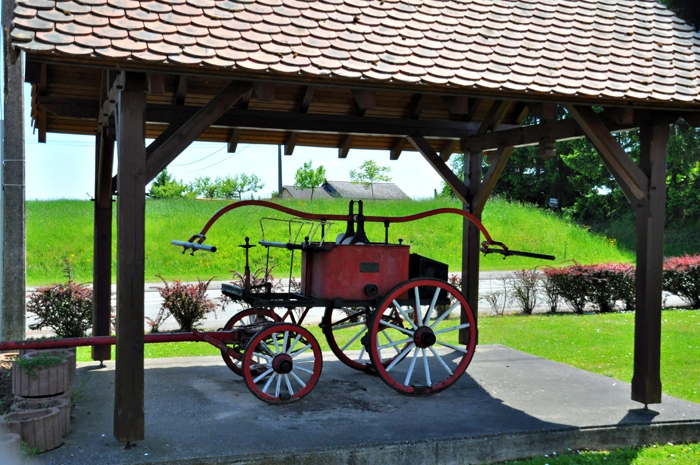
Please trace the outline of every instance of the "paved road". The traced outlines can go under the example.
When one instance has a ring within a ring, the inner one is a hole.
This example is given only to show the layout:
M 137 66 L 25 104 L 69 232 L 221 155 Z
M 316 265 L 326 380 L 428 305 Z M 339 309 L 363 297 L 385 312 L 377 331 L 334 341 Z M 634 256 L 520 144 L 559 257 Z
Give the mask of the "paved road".
M 479 294 L 480 292 L 479 311 L 480 315 L 488 315 L 496 313 L 517 313 L 522 310 L 513 302 L 507 302 L 503 306 L 503 293 L 510 295 L 512 283 L 511 272 L 481 272 L 480 277 Z M 201 325 L 206 329 L 215 329 L 223 327 L 227 320 L 242 308 L 239 304 L 231 304 L 208 315 Z M 156 317 L 162 301 L 157 289 L 159 283 L 151 283 L 146 285 L 145 291 L 145 316 L 152 318 Z M 212 299 L 219 299 L 221 295 L 220 289 L 222 282 L 212 282 L 206 295 Z M 324 310 L 319 308 L 310 311 L 306 318 L 305 322 L 310 323 L 320 322 Z M 678 297 L 671 295 L 665 295 L 666 301 L 666 306 L 671 307 L 681 306 L 685 303 Z M 165 331 L 176 330 L 179 326 L 171 316 L 160 328 Z M 534 312 L 549 312 L 549 307 L 542 295 Z M 490 294 L 499 294 L 497 311 L 485 298 Z M 47 331 L 32 331 L 27 329 L 29 336 L 47 336 L 51 333 Z M 560 311 L 570 311 L 562 301 L 559 305 Z M 33 322 L 32 315 L 28 315 L 28 325 Z M 144 321 L 144 330 L 148 331 L 148 326 Z M 116 307 L 116 300 L 113 299 L 112 305 Z

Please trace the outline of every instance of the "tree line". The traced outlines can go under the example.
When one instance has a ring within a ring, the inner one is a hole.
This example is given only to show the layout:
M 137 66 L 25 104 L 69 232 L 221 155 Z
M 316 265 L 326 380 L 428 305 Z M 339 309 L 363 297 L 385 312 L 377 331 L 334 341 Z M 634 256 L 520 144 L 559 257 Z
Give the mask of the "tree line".
M 201 197 L 211 199 L 242 199 L 244 195 L 251 192 L 251 196 L 263 188 L 264 184 L 256 174 L 248 175 L 244 173 L 221 178 L 201 177 L 196 178 L 194 182 L 188 184 L 176 179 L 164 169 L 154 180 L 149 191 L 149 196 L 155 199 L 178 198 L 194 198 Z
M 556 143 L 556 156 L 549 160 L 539 158 L 537 146 L 519 148 L 515 150 L 495 186 L 494 194 L 512 200 L 530 203 L 546 208 L 550 208 L 550 199 L 556 199 L 557 206 L 570 219 L 589 224 L 619 218 L 630 212 L 629 205 L 617 183 L 602 162 L 595 149 L 586 138 L 571 140 Z M 667 159 L 667 221 L 674 222 L 696 218 L 700 212 L 700 131 L 680 118 L 671 128 Z M 613 134 L 623 149 L 638 164 L 640 154 L 639 130 Z M 451 162 L 452 169 L 463 178 L 464 172 L 463 158 L 455 155 Z M 537 122 L 534 117 L 528 116 L 523 124 L 532 124 Z M 451 195 L 451 190 L 444 184 L 441 195 Z M 558 119 L 565 119 L 569 116 L 562 107 Z M 488 166 L 484 163 L 484 173 Z

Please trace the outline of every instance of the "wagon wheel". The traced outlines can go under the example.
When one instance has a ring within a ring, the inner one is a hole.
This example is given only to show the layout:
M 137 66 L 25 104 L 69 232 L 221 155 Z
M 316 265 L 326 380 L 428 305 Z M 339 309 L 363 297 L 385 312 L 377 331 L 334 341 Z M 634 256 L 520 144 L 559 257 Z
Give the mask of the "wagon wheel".
M 370 357 L 379 376 L 393 389 L 406 394 L 427 394 L 440 391 L 452 384 L 464 373 L 473 356 L 476 344 L 476 322 L 471 308 L 461 292 L 446 282 L 431 278 L 416 278 L 399 285 L 387 295 L 372 318 L 369 326 L 370 336 Z M 467 322 L 463 324 L 458 320 L 456 324 L 446 321 L 447 316 L 457 309 Z M 457 342 L 458 331 L 464 328 L 468 329 L 468 342 L 462 345 Z M 436 307 L 446 304 L 450 301 L 446 311 L 438 317 Z M 397 355 L 396 351 L 398 346 L 403 346 Z
M 301 326 L 289 323 L 275 323 L 261 329 L 250 341 L 243 356 L 242 366 L 246 385 L 255 396 L 264 401 L 272 404 L 297 401 L 307 395 L 313 388 L 320 377 L 322 366 L 322 354 L 318 343 L 312 334 Z
M 272 310 L 261 308 L 250 308 L 241 311 L 232 316 L 227 322 L 222 330 L 229 331 L 240 329 L 243 327 L 277 322 L 281 321 L 280 317 Z M 222 351 L 222 357 L 227 366 L 236 374 L 243 377 L 242 361 L 235 358 Z M 236 341 L 222 341 L 227 346 L 242 355 L 247 342 Z
M 364 344 L 367 339 L 367 318 L 368 308 L 348 308 L 338 309 L 331 307 L 327 307 L 324 314 L 322 327 L 324 334 L 331 349 L 338 359 L 346 365 L 354 369 L 362 371 L 371 368 L 371 363 L 368 352 Z M 357 356 L 346 353 L 355 342 L 362 342 L 362 348 Z M 342 339 L 336 337 L 336 332 L 349 329 L 348 338 L 343 337 Z
M 329 346 L 338 359 L 346 365 L 356 370 L 365 371 L 372 369 L 372 362 L 369 356 L 368 317 L 374 309 L 367 307 L 362 309 L 354 308 L 347 308 L 337 309 L 329 307 L 325 310 L 322 328 Z M 359 354 L 349 354 L 350 348 L 356 341 L 362 345 Z M 336 332 L 347 329 L 350 331 L 341 338 L 336 336 Z M 388 358 L 383 362 L 386 367 L 392 360 Z M 394 356 L 398 355 L 401 348 L 398 346 Z

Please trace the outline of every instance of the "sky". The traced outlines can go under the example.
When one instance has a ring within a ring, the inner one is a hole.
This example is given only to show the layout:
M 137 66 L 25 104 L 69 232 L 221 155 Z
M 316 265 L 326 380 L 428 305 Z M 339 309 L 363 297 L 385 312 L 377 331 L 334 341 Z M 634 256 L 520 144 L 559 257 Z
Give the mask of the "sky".
M 37 143 L 37 134 L 32 132 L 30 114 L 31 86 L 24 85 L 25 115 L 26 198 L 31 200 L 68 199 L 89 199 L 94 197 L 94 136 L 79 136 L 47 133 L 47 143 Z M 411 198 L 432 198 L 435 189 L 441 190 L 441 178 L 418 152 L 403 152 L 398 161 L 389 161 L 389 151 L 350 150 L 347 159 L 338 159 L 338 149 L 316 148 L 297 146 L 292 156 L 283 156 L 283 185 L 293 185 L 296 171 L 305 162 L 312 161 L 313 167 L 324 166 L 326 170 L 326 179 L 336 181 L 349 181 L 349 170 L 356 169 L 367 159 L 373 159 L 380 165 L 390 168 L 389 177 Z M 189 183 L 200 177 L 227 177 L 241 173 L 258 175 L 265 187 L 254 195 L 264 198 L 278 190 L 277 156 L 278 146 L 239 144 L 237 152 L 233 154 L 227 152 L 225 143 L 195 142 L 170 164 L 167 171 L 177 179 Z

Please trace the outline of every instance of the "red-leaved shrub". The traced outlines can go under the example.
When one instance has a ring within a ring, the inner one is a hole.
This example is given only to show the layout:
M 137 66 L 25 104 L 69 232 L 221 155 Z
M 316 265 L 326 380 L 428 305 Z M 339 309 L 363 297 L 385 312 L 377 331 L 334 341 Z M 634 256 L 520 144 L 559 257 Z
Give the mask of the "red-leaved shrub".
M 92 290 L 83 284 L 76 283 L 73 278 L 69 260 L 64 260 L 64 273 L 68 282 L 38 288 L 29 294 L 27 304 L 27 312 L 35 314 L 39 320 L 35 323 L 28 325 L 30 329 L 35 330 L 47 327 L 53 329 L 59 338 L 85 337 L 86 331 L 92 327 L 93 295 Z
M 562 268 L 548 268 L 544 269 L 546 285 L 559 296 L 577 313 L 582 313 L 587 303 L 592 303 L 602 312 L 608 312 L 613 311 L 616 301 L 624 301 L 626 310 L 633 310 L 635 297 L 635 267 L 629 264 L 612 264 L 582 265 L 576 264 Z
M 205 282 L 199 281 L 196 283 L 183 283 L 178 279 L 169 284 L 162 276 L 158 276 L 163 282 L 165 287 L 157 289 L 164 300 L 160 307 L 173 316 L 180 325 L 180 331 L 191 332 L 200 321 L 204 318 L 206 314 L 215 311 L 216 305 L 212 300 L 207 297 L 206 293 L 208 286 L 213 278 Z
M 678 296 L 686 302 L 693 308 L 700 308 L 700 255 L 689 256 L 675 257 L 667 259 L 664 264 L 663 271 L 663 289 Z

